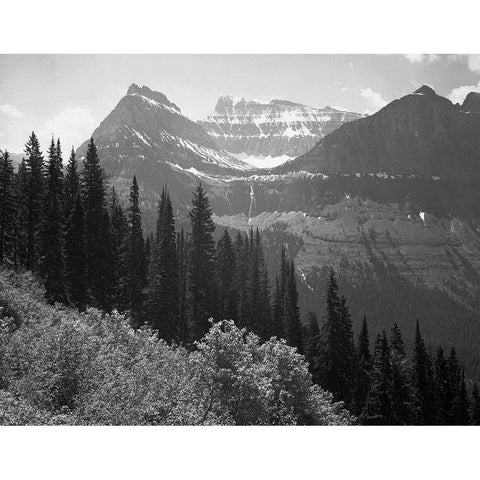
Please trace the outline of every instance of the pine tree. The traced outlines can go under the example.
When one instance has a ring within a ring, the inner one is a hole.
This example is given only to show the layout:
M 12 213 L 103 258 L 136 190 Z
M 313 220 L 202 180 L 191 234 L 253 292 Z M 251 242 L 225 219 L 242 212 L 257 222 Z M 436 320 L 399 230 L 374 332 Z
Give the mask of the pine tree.
M 87 261 L 85 235 L 84 214 L 81 198 L 78 192 L 74 205 L 67 223 L 65 241 L 65 281 L 70 303 L 79 309 L 83 311 L 88 304 L 89 300 L 87 278 Z
M 102 308 L 106 308 L 103 302 L 103 278 L 105 273 L 103 269 L 105 265 L 103 260 L 104 224 L 105 189 L 104 184 L 104 174 L 102 170 L 93 138 L 91 138 L 87 150 L 86 158 L 84 161 L 84 167 L 81 173 L 81 181 L 82 203 L 84 208 L 85 224 L 85 231 L 87 259 L 87 278 L 93 299 L 96 305 Z
M 123 262 L 122 250 L 126 237 L 128 228 L 126 215 L 124 210 L 120 204 L 115 188 L 112 187 L 109 209 L 110 229 L 110 235 L 111 253 L 110 251 L 111 263 L 110 268 L 112 280 L 110 288 L 112 297 L 111 302 L 113 307 L 120 308 L 122 302 L 121 297 L 121 280 L 125 275 L 125 270 Z
M 142 324 L 143 316 L 144 294 L 144 289 L 146 285 L 146 272 L 144 244 L 141 221 L 141 216 L 139 204 L 139 191 L 136 178 L 134 175 L 132 186 L 130 190 L 129 203 L 127 214 L 128 222 L 128 231 L 125 244 L 124 253 L 125 276 L 122 281 L 123 303 L 125 309 L 129 311 L 134 325 L 138 327 Z
M 365 408 L 361 419 L 362 423 L 374 425 L 389 425 L 393 423 L 392 398 L 392 392 L 391 388 L 392 380 L 391 352 L 385 330 L 382 335 L 378 335 L 375 344 L 373 364 L 371 379 L 371 384 L 368 395 Z
M 311 311 L 307 315 L 307 325 L 305 339 L 305 357 L 309 365 L 309 371 L 313 374 L 319 358 L 320 332 L 318 318 L 315 312 Z
M 192 340 L 198 340 L 208 331 L 209 327 L 208 321 L 210 317 L 216 318 L 216 277 L 215 244 L 213 238 L 215 227 L 208 199 L 200 183 L 193 194 L 193 206 L 189 213 L 192 232 L 189 247 L 188 274 L 190 313 L 190 321 Z
M 353 383 L 352 377 L 354 349 L 350 315 L 344 298 L 340 298 L 335 273 L 331 268 L 328 278 L 326 300 L 327 305 L 324 323 L 321 330 L 322 338 L 321 352 L 318 376 L 322 387 L 333 393 L 335 398 L 349 403 L 352 397 Z
M 148 302 L 149 318 L 152 328 L 158 331 L 160 337 L 169 342 L 173 340 L 179 341 L 181 336 L 179 321 L 179 289 L 177 248 L 176 244 L 175 223 L 173 215 L 173 209 L 168 192 L 164 187 L 159 204 L 156 236 L 151 257 L 149 272 L 149 298 Z
M 355 367 L 354 398 L 352 408 L 353 413 L 360 415 L 364 409 L 370 386 L 370 378 L 372 366 L 372 360 L 370 352 L 368 327 L 366 317 L 364 314 L 362 327 L 358 337 L 356 355 L 355 354 L 356 363 Z
M 23 157 L 15 177 L 15 191 L 16 219 L 15 223 L 16 231 L 15 236 L 16 244 L 14 258 L 14 264 L 26 267 L 27 263 L 28 243 L 28 233 L 29 217 L 28 212 L 29 200 L 29 176 L 27 163 Z
M 298 293 L 296 283 L 294 262 L 291 260 L 288 270 L 289 275 L 288 275 L 285 288 L 285 311 L 284 315 L 285 335 L 288 344 L 297 347 L 298 353 L 303 353 L 302 328 L 300 318 L 300 311 L 298 305 Z
M 480 425 L 480 394 L 478 384 L 474 383 L 472 390 L 470 421 L 471 425 Z
M 64 280 L 63 241 L 65 220 L 64 219 L 64 192 L 61 151 L 60 142 L 55 143 L 52 137 L 45 174 L 43 204 L 39 237 L 40 241 L 39 248 L 39 270 L 41 275 L 45 280 L 45 294 L 48 301 L 66 303 L 67 298 Z
M 463 369 L 462 370 L 459 383 L 456 395 L 453 401 L 452 410 L 452 417 L 454 425 L 468 425 L 470 422 L 470 413 L 469 415 L 470 408 L 468 396 L 466 388 L 465 375 Z
M 66 167 L 64 185 L 64 194 L 65 216 L 68 220 L 75 204 L 77 195 L 80 190 L 80 177 L 78 171 L 78 163 L 76 159 L 76 155 L 74 150 L 72 146 L 70 157 L 68 163 Z
M 225 229 L 221 238 L 217 244 L 217 270 L 219 285 L 220 318 L 225 319 L 229 319 L 237 321 L 237 308 L 238 300 L 235 286 L 236 276 L 236 265 L 235 250 L 227 229 Z
M 409 425 L 413 420 L 413 394 L 409 380 L 409 367 L 401 332 L 397 324 L 393 324 L 390 339 L 391 360 L 392 378 L 391 382 L 392 396 L 392 423 L 399 425 Z
M 177 235 L 177 247 L 178 269 L 178 282 L 179 290 L 178 288 L 179 306 L 179 326 L 180 332 L 179 341 L 183 344 L 187 342 L 189 338 L 187 320 L 187 278 L 188 274 L 187 270 L 188 252 L 188 243 L 183 227 Z
M 0 152 L 0 263 L 7 259 L 14 260 L 16 241 L 16 221 L 17 217 L 15 187 L 15 180 L 13 166 L 8 151 Z
M 39 229 L 42 210 L 42 203 L 44 184 L 44 173 L 43 158 L 38 140 L 33 131 L 26 144 L 25 149 L 26 157 L 27 189 L 25 201 L 26 230 L 25 234 L 26 238 L 26 242 L 25 265 L 27 269 L 33 269 L 37 267 L 38 259 Z
M 423 339 L 420 332 L 419 323 L 417 319 L 414 344 L 413 373 L 413 379 L 414 397 L 416 413 L 415 424 L 432 425 L 435 421 L 433 386 L 432 376 L 431 361 L 426 349 Z
M 439 347 L 435 359 L 435 373 L 434 377 L 436 408 L 436 424 L 441 425 L 447 425 L 451 424 L 451 412 L 453 397 L 453 392 L 451 386 L 448 366 L 444 355 L 444 351 L 442 347 Z

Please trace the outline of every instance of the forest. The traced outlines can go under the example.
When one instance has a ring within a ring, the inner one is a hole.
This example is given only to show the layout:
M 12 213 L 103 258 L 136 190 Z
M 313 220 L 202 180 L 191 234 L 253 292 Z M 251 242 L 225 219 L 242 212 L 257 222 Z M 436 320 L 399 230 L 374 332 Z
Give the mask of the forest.
M 336 272 L 327 267 L 325 294 L 301 321 L 295 263 L 282 245 L 274 279 L 265 260 L 263 234 L 258 230 L 232 235 L 225 229 L 216 242 L 210 202 L 201 184 L 193 192 L 188 228 L 177 229 L 167 186 L 163 187 L 158 204 L 156 229 L 146 235 L 142 227 L 140 190 L 134 176 L 126 206 L 113 188 L 109 189 L 94 142 L 91 138 L 83 165 L 79 165 L 73 148 L 64 171 L 60 141 L 52 139 L 45 160 L 34 132 L 26 142 L 25 155 L 16 172 L 7 152 L 2 152 L 0 170 L 0 320 L 0 400 L 3 412 L 0 422 L 7 424 L 290 424 L 459 425 L 480 424 L 480 393 L 477 385 L 467 382 L 462 362 L 453 347 L 446 352 L 441 346 L 432 351 L 422 336 L 421 319 L 416 322 L 412 347 L 405 345 L 398 323 L 392 324 L 389 332 L 381 331 L 370 345 L 368 319 L 364 317 L 359 335 L 354 339 L 352 316 L 363 316 L 361 311 L 350 312 L 347 299 L 340 293 Z

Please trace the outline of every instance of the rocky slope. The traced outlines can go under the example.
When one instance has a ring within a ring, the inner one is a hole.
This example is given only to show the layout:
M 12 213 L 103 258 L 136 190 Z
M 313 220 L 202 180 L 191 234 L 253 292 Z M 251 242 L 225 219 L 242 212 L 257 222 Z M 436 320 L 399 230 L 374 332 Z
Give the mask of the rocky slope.
M 432 88 L 424 86 L 413 93 L 392 102 L 372 116 L 342 126 L 319 142 L 311 151 L 278 169 L 278 173 L 294 170 L 305 170 L 327 174 L 384 173 L 388 175 L 420 175 L 429 177 L 455 176 L 467 179 L 480 174 L 480 103 L 478 94 L 470 94 L 462 105 L 454 105 L 447 99 L 436 94 Z
M 270 168 L 281 164 L 310 150 L 319 139 L 332 132 L 342 124 L 363 117 L 360 114 L 337 110 L 331 107 L 315 108 L 284 100 L 273 100 L 268 103 L 251 100 L 237 99 L 230 96 L 224 96 L 219 99 L 213 114 L 203 121 L 199 122 L 220 147 L 226 150 L 236 157 L 250 163 L 259 168 Z

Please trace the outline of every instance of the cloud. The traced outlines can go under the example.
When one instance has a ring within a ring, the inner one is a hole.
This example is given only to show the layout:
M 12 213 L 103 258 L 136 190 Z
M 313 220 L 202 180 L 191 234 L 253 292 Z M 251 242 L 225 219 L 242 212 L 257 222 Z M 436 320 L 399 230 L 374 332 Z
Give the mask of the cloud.
M 26 115 L 20 111 L 17 107 L 7 104 L 3 104 L 5 105 L 0 105 L 0 113 L 1 113 L 13 119 L 22 119 L 26 117 Z
M 410 63 L 430 63 L 441 60 L 441 59 L 440 55 L 436 54 L 405 54 L 404 56 L 408 59 Z
M 44 142 L 46 138 L 49 142 L 52 135 L 60 138 L 63 146 L 63 150 L 69 149 L 72 145 L 76 148 L 88 138 L 91 136 L 95 126 L 95 123 L 91 113 L 88 109 L 81 107 L 68 107 L 63 110 L 52 118 L 48 119 L 44 124 L 39 135 Z
M 468 60 L 467 62 L 469 70 L 473 72 L 480 73 L 480 55 L 476 54 L 470 54 L 472 55 L 468 55 Z
M 365 88 L 360 91 L 360 95 L 366 99 L 367 103 L 367 108 L 364 112 L 370 115 L 374 113 L 384 107 L 388 102 L 382 97 L 380 93 L 374 91 L 370 88 Z
M 454 103 L 463 103 L 464 100 L 468 93 L 472 92 L 480 92 L 480 81 L 475 85 L 467 85 L 454 88 L 447 97 Z

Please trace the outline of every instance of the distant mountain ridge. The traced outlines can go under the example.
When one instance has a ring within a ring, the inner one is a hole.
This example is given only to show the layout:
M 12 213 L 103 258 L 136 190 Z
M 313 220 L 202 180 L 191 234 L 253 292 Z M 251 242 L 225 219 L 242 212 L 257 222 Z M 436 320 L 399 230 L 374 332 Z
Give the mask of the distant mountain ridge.
M 259 168 L 267 168 L 276 166 L 286 161 L 305 153 L 313 147 L 317 141 L 333 131 L 344 123 L 361 118 L 361 114 L 344 111 L 329 107 L 317 108 L 307 106 L 286 100 L 276 99 L 266 102 L 236 98 L 228 95 L 219 98 L 214 113 L 202 121 L 198 122 L 217 143 L 221 148 Z
M 475 93 L 469 94 L 462 105 L 454 105 L 447 99 L 436 94 L 431 87 L 425 85 L 414 92 L 390 103 L 374 115 L 342 126 L 317 143 L 312 150 L 296 159 L 278 168 L 277 173 L 298 170 L 328 174 L 347 174 L 383 172 L 388 175 L 419 175 L 428 177 L 459 176 L 465 178 L 480 175 L 480 95 Z

